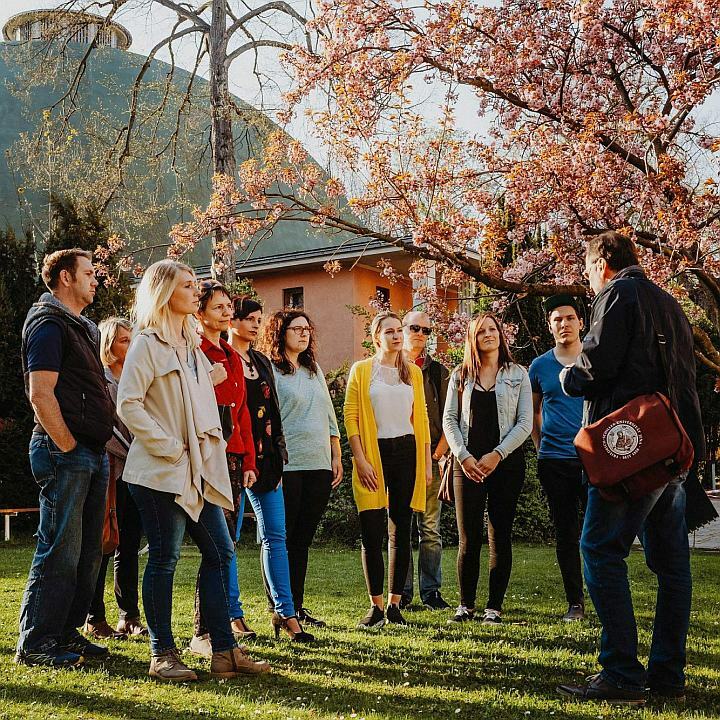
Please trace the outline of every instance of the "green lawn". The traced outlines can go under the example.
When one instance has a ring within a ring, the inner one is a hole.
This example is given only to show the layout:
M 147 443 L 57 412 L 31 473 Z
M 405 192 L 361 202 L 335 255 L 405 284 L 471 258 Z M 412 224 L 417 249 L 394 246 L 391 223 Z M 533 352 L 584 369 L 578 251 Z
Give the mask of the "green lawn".
M 334 718 L 338 719 L 433 718 L 473 720 L 480 718 L 632 718 L 720 717 L 720 595 L 720 555 L 693 555 L 695 590 L 689 652 L 689 689 L 687 705 L 648 706 L 642 711 L 563 702 L 553 690 L 558 682 L 593 673 L 599 629 L 594 616 L 585 624 L 568 626 L 556 620 L 563 607 L 562 587 L 551 548 L 518 547 L 505 612 L 505 624 L 489 628 L 473 622 L 456 628 L 446 625 L 447 613 L 408 612 L 412 628 L 391 627 L 370 635 L 353 629 L 367 607 L 358 552 L 319 549 L 312 552 L 306 604 L 318 615 L 328 620 L 330 628 L 318 631 L 319 642 L 312 646 L 292 646 L 285 638 L 275 643 L 263 605 L 256 547 L 240 549 L 241 581 L 248 621 L 260 634 L 251 649 L 273 664 L 273 673 L 257 678 L 218 682 L 208 679 L 206 661 L 190 656 L 187 663 L 201 670 L 201 682 L 185 686 L 160 685 L 147 678 L 148 648 L 144 642 L 112 643 L 112 659 L 79 671 L 56 671 L 16 666 L 13 661 L 19 603 L 32 551 L 28 546 L 0 546 L 0 718 L 119 718 L 177 720 L 216 718 Z M 193 547 L 184 548 L 176 580 L 174 627 L 179 645 L 186 645 L 191 634 L 192 601 L 198 555 Z M 637 552 L 630 560 L 643 653 L 647 651 L 654 596 L 654 581 Z M 454 569 L 455 549 L 448 549 L 444 556 L 447 599 L 458 602 Z

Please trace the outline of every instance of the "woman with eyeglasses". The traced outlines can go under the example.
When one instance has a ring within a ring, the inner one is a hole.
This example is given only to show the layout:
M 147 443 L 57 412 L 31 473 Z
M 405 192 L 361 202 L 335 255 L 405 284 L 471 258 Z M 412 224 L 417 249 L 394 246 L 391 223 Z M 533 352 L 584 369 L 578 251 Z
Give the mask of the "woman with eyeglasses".
M 281 630 L 285 631 L 293 642 L 305 643 L 314 641 L 314 636 L 304 631 L 298 619 L 292 596 L 285 527 L 285 508 L 281 481 L 288 458 L 272 366 L 267 357 L 252 346 L 257 341 L 262 321 L 262 304 L 247 295 L 233 298 L 233 312 L 229 330 L 230 344 L 241 358 L 247 391 L 247 401 L 255 446 L 256 465 L 259 479 L 245 491 L 255 513 L 262 545 L 261 560 L 264 581 L 273 606 L 272 624 L 277 638 Z
M 227 443 L 226 454 L 232 492 L 233 510 L 225 509 L 224 513 L 231 539 L 236 543 L 239 538 L 240 514 L 246 487 L 252 487 L 256 480 L 255 453 L 250 417 L 246 400 L 246 388 L 241 358 L 220 335 L 228 331 L 232 315 L 232 301 L 229 291 L 217 280 L 205 280 L 200 283 L 200 292 L 197 316 L 202 334 L 200 349 L 217 370 L 217 382 L 214 388 L 224 437 Z M 257 635 L 246 622 L 240 596 L 236 553 L 234 551 L 231 566 L 228 602 L 233 633 L 238 640 L 252 640 Z M 201 608 L 198 576 L 195 605 L 195 633 L 190 643 L 190 651 L 200 656 L 210 656 L 212 652 L 209 633 L 206 628 Z
M 270 668 L 266 662 L 254 662 L 244 649 L 238 647 L 231 628 L 227 600 L 233 548 L 222 509 L 232 509 L 232 496 L 223 437 L 213 384 L 223 377 L 222 367 L 213 366 L 200 350 L 194 315 L 198 308 L 198 290 L 193 268 L 168 258 L 148 266 L 136 291 L 134 336 L 125 362 L 118 389 L 118 414 L 134 437 L 127 456 L 123 475 L 138 508 L 149 545 L 148 561 L 143 580 L 143 602 L 151 643 L 150 676 L 165 682 L 197 681 L 197 674 L 182 662 L 172 631 L 172 600 L 174 575 L 186 531 L 200 549 L 200 602 L 212 643 L 211 675 L 222 678 L 265 672 Z
M 525 479 L 525 461 L 522 446 L 532 430 L 532 390 L 527 370 L 514 362 L 500 322 L 492 313 L 482 313 L 470 322 L 466 334 L 463 363 L 451 374 L 443 418 L 443 429 L 452 453 L 456 459 L 453 485 L 459 538 L 457 569 L 461 603 L 450 622 L 464 622 L 477 617 L 484 624 L 499 624 L 512 567 L 512 531 L 518 499 Z M 486 506 L 488 511 L 489 573 L 489 596 L 482 615 L 476 615 L 476 599 Z
M 373 357 L 354 363 L 349 375 L 344 408 L 345 425 L 353 457 L 353 493 L 359 513 L 362 542 L 362 561 L 371 607 L 357 627 L 361 629 L 380 628 L 387 622 L 403 625 L 407 624 L 400 611 L 399 604 L 409 568 L 412 511 L 424 512 L 426 503 L 426 487 L 432 480 L 429 425 L 421 369 L 413 363 L 408 363 L 403 354 L 403 329 L 399 316 L 390 312 L 380 312 L 373 319 L 369 330 L 376 351 Z M 383 547 L 386 529 L 389 539 L 388 605 L 385 611 Z
M 270 317 L 265 327 L 263 348 L 271 361 L 278 394 L 281 418 L 289 459 L 283 473 L 283 490 L 290 578 L 293 600 L 298 619 L 309 626 L 324 627 L 326 623 L 314 617 L 304 606 L 304 593 L 310 545 L 327 506 L 331 492 L 343 480 L 339 432 L 334 409 L 323 373 L 315 359 L 315 338 L 314 327 L 308 315 L 300 310 L 278 311 Z

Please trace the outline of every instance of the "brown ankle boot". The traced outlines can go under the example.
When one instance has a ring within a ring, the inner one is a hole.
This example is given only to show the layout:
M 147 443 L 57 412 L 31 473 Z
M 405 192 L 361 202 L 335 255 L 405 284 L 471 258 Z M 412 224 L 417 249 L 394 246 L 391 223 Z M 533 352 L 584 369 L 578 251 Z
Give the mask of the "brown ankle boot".
M 233 678 L 242 675 L 251 675 L 264 673 L 270 670 L 270 665 L 265 661 L 254 661 L 245 647 L 241 646 L 222 652 L 213 652 L 211 662 L 210 673 L 211 677 L 222 678 Z
M 178 682 L 197 681 L 198 678 L 195 672 L 181 662 L 177 649 L 171 649 L 159 655 L 152 656 L 149 672 L 150 676 L 159 680 L 169 682 Z

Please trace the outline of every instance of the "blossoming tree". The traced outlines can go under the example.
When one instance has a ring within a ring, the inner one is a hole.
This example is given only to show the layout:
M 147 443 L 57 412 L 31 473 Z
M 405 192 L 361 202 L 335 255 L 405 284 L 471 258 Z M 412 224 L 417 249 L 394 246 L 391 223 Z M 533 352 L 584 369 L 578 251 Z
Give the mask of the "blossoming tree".
M 283 219 L 294 218 L 392 243 L 445 268 L 449 279 L 460 272 L 501 293 L 546 295 L 559 291 L 585 293 L 580 277 L 584 239 L 608 228 L 630 233 L 643 250 L 642 262 L 653 278 L 678 297 L 693 320 L 697 357 L 720 376 L 720 354 L 713 341 L 720 312 L 720 205 L 717 170 L 720 139 L 711 115 L 720 79 L 720 13 L 717 2 L 706 0 L 499 0 L 490 4 L 468 0 L 323 0 L 308 28 L 320 38 L 315 53 L 297 46 L 286 58 L 294 67 L 296 82 L 288 96 L 288 114 L 305 105 L 328 149 L 334 177 L 324 176 L 296 143 L 272 137 L 264 155 L 239 168 L 239 185 L 231 178 L 219 176 L 212 206 L 191 225 L 175 229 L 176 242 L 187 242 L 220 223 L 233 228 L 239 242 Z M 476 111 L 481 132 L 458 131 L 458 109 Z M 441 102 L 417 106 L 426 85 Z

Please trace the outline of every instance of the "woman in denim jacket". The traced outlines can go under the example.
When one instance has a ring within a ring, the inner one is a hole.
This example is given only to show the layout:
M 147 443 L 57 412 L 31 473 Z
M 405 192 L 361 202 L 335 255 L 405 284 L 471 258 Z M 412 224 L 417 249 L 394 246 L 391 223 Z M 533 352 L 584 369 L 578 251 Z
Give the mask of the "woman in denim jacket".
M 459 537 L 457 568 L 460 591 L 460 605 L 450 622 L 462 622 L 474 618 L 486 505 L 488 513 L 489 567 L 489 596 L 481 619 L 484 624 L 501 623 L 501 611 L 512 568 L 512 531 L 518 499 L 524 482 L 525 466 L 522 446 L 532 430 L 532 393 L 528 374 L 524 368 L 513 361 L 500 321 L 491 313 L 484 313 L 471 320 L 466 335 L 463 363 L 451 374 L 443 419 L 443 428 L 451 450 L 456 459 L 453 481 Z

